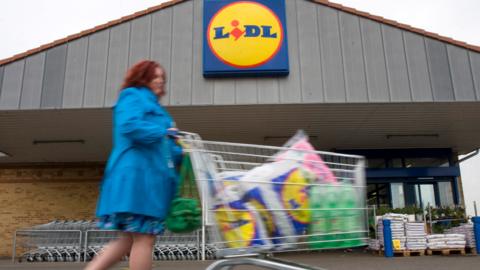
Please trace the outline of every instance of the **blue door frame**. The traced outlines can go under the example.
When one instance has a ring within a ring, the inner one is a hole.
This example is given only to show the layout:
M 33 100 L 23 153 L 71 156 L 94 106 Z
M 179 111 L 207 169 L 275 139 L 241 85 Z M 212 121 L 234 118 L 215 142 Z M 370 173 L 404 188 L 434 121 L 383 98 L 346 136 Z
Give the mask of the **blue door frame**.
M 460 170 L 458 166 L 452 167 L 430 168 L 398 168 L 376 169 L 367 169 L 366 171 L 367 183 L 396 183 L 400 182 L 405 183 L 414 183 L 418 184 L 425 183 L 435 183 L 451 180 L 452 184 L 453 200 L 455 204 L 459 204 L 460 200 L 459 196 L 458 177 L 460 174 Z M 436 196 L 438 199 L 438 190 Z
M 384 149 L 362 150 L 336 150 L 345 153 L 362 155 L 369 159 L 384 159 L 387 168 L 371 169 L 366 169 L 367 184 L 382 183 L 414 183 L 418 184 L 427 183 L 436 183 L 446 181 L 452 181 L 453 202 L 458 205 L 460 201 L 458 179 L 460 175 L 460 170 L 459 165 L 453 162 L 453 152 L 447 148 L 440 149 Z M 415 157 L 439 158 L 437 157 L 447 158 L 449 167 L 432 167 L 388 168 L 389 164 L 389 160 L 401 158 L 417 158 Z

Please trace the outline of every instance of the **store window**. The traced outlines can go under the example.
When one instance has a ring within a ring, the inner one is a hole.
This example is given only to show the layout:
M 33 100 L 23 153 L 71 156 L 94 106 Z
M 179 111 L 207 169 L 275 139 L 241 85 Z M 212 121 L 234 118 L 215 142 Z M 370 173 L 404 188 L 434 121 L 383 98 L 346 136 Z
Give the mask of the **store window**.
M 424 209 L 429 205 L 434 207 L 438 205 L 437 204 L 435 198 L 435 193 L 434 184 L 415 184 L 413 185 L 415 197 L 415 205 L 420 207 Z
M 392 208 L 401 208 L 405 207 L 405 197 L 404 192 L 403 183 L 391 183 L 390 185 L 392 201 Z
M 389 167 L 392 168 L 403 168 L 404 166 L 402 158 L 391 158 L 389 161 Z
M 389 184 L 368 184 L 367 189 L 367 194 L 368 204 L 371 205 L 375 205 L 378 207 L 389 207 L 390 205 L 390 195 Z
M 450 182 L 438 182 L 438 189 L 440 202 L 441 206 L 453 206 L 454 204 L 453 196 L 452 183 Z
M 415 167 L 448 167 L 449 163 L 448 158 L 444 157 L 433 157 L 431 158 L 427 157 L 424 157 L 420 158 L 405 158 L 405 166 L 406 168 Z
M 368 168 L 371 169 L 377 169 L 386 168 L 386 166 L 385 159 L 381 158 L 369 158 L 367 161 Z

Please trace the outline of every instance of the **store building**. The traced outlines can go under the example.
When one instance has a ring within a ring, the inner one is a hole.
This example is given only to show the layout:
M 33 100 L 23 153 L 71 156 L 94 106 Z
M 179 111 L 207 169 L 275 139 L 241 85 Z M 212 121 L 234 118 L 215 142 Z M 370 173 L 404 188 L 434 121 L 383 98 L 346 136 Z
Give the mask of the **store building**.
M 111 146 L 111 108 L 115 101 L 124 73 L 129 66 L 141 59 L 153 59 L 164 65 L 168 75 L 167 95 L 162 102 L 173 115 L 179 128 L 201 134 L 204 139 L 262 144 L 282 145 L 298 128 L 306 130 L 316 148 L 322 150 L 364 154 L 368 159 L 367 177 L 369 204 L 397 207 L 413 204 L 424 206 L 462 204 L 462 186 L 457 156 L 480 148 L 480 48 L 395 22 L 325 1 L 285 0 L 284 43 L 281 48 L 287 51 L 287 72 L 283 69 L 272 77 L 255 77 L 250 74 L 239 77 L 229 77 L 228 73 L 215 76 L 204 76 L 204 0 L 174 0 L 0 61 L 0 152 L 5 153 L 0 159 L 0 237 L 5 244 L 0 247 L 0 256 L 10 255 L 12 234 L 16 229 L 57 219 L 92 219 L 103 166 Z M 265 36 L 274 36 L 273 31 L 263 29 Z M 264 4 L 272 1 L 257 0 Z M 218 30 L 219 37 L 226 34 Z

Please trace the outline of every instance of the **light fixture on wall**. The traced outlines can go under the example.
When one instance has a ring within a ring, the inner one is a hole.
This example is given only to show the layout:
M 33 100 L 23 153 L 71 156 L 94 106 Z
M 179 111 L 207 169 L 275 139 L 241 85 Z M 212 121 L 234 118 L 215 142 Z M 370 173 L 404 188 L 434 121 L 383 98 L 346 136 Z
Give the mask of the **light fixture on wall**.
M 74 139 L 70 140 L 35 140 L 31 143 L 33 143 L 33 145 L 44 144 L 59 144 L 70 143 L 74 143 L 85 144 L 85 140 L 81 139 Z
M 0 158 L 10 157 L 11 156 L 7 153 L 0 150 Z
M 440 137 L 439 134 L 387 134 L 386 137 L 387 139 L 400 138 L 406 138 L 413 137 L 422 138 L 420 137 L 429 138 L 436 138 Z

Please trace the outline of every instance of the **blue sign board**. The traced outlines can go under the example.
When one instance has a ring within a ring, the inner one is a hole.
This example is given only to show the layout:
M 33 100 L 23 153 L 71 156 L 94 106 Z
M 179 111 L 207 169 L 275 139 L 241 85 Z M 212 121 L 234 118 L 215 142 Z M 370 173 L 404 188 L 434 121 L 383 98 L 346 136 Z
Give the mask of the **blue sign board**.
M 266 76 L 284 76 L 289 74 L 287 37 L 284 0 L 252 0 L 248 1 L 228 0 L 204 0 L 204 20 L 203 27 L 204 31 L 203 48 L 203 73 L 205 77 Z

